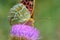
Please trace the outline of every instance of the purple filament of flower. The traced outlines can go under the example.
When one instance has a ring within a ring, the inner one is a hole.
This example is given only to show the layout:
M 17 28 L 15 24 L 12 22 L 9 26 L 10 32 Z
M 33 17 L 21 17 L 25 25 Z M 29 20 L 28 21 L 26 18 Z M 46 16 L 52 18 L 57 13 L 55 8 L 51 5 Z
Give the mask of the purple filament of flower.
M 23 36 L 29 38 L 31 38 L 33 40 L 37 40 L 39 36 L 39 31 L 35 28 L 27 25 L 19 24 L 15 24 L 17 25 L 13 25 L 11 31 L 11 35 L 14 35 L 19 37 Z

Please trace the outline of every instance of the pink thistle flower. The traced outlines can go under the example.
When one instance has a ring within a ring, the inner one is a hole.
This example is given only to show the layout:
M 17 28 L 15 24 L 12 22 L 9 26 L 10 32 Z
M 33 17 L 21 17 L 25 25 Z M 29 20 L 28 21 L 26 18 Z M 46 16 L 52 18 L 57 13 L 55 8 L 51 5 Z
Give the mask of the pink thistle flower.
M 30 40 L 38 40 L 40 32 L 39 34 L 39 31 L 35 28 L 27 25 L 21 24 L 15 24 L 17 25 L 13 25 L 11 31 L 11 35 L 14 35 L 18 37 L 24 37 L 28 39 L 28 40 L 32 39 Z

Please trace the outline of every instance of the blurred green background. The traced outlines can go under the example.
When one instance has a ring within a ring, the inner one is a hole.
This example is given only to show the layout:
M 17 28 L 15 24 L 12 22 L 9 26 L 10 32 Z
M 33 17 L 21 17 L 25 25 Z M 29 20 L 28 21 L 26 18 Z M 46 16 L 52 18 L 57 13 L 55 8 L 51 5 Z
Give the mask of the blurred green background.
M 35 26 L 40 30 L 41 34 L 40 37 L 41 35 L 41 40 L 60 40 L 60 0 L 36 0 L 35 11 L 34 16 L 35 14 Z M 8 13 L 11 7 L 12 7 L 19 2 L 17 1 L 19 0 L 0 0 L 0 40 L 8 40 L 9 36 L 10 29 L 11 27 L 8 21 Z

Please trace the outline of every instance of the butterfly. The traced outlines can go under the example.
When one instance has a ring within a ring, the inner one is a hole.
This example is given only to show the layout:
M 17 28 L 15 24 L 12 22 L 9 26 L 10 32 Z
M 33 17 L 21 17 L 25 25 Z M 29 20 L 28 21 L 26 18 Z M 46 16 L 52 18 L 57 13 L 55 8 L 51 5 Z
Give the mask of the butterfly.
M 9 12 L 9 16 L 7 17 L 9 17 L 9 21 L 11 25 L 21 23 L 19 24 L 24 24 L 32 26 L 34 23 L 34 9 L 35 3 L 34 5 L 35 1 L 36 0 L 21 0 L 20 2 L 12 7 Z

